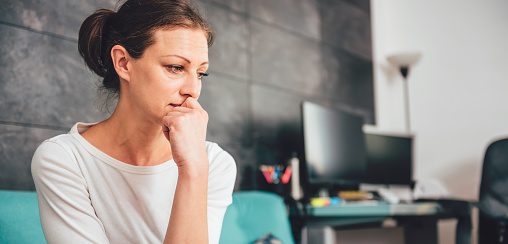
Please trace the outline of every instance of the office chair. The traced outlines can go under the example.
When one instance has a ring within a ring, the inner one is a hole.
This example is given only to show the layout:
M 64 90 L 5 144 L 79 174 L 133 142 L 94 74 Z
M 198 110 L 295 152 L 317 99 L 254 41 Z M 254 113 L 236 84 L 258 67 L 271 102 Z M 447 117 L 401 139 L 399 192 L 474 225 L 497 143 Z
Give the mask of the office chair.
M 479 231 L 478 240 L 480 244 L 508 243 L 508 155 L 508 138 L 495 141 L 489 145 L 486 151 L 483 166 L 480 189 L 480 195 L 478 204 L 479 212 Z

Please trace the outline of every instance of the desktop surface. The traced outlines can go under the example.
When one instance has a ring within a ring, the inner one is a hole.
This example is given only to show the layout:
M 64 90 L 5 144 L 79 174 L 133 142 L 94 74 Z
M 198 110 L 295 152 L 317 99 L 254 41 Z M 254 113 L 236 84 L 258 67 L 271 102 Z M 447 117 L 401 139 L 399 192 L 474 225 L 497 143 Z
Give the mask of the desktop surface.
M 369 201 L 368 202 L 348 203 L 334 206 L 318 207 L 307 206 L 307 212 L 310 216 L 331 217 L 348 217 L 387 216 L 385 217 L 394 216 L 409 216 L 432 215 L 438 214 L 442 212 L 441 204 L 431 202 L 413 203 L 404 203 L 392 204 L 382 201 L 377 202 Z

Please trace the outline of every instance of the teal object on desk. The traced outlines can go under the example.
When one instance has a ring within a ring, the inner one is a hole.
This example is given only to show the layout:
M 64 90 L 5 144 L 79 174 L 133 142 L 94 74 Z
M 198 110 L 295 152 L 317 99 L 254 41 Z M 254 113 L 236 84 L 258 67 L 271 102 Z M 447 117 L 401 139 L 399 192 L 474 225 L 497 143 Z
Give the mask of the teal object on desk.
M 233 198 L 233 202 L 228 208 L 225 215 L 223 223 L 221 236 L 219 244 L 230 244 L 251 243 L 263 236 L 270 233 L 285 244 L 294 244 L 286 208 L 281 197 L 272 193 L 257 191 L 235 192 Z
M 38 204 L 37 200 L 37 196 L 35 192 L 23 191 L 18 191 L 0 190 L 0 243 L 4 244 L 13 243 L 32 243 L 30 244 L 46 243 L 42 228 L 40 221 Z

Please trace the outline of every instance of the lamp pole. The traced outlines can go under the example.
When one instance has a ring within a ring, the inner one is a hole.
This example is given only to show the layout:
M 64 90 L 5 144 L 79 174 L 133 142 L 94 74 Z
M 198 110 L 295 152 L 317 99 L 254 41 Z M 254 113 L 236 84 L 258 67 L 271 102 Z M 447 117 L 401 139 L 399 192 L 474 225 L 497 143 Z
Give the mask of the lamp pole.
M 409 98 L 408 81 L 407 77 L 408 77 L 409 70 L 409 66 L 401 66 L 400 68 L 400 72 L 403 78 L 403 82 L 405 110 L 406 130 L 409 134 L 411 132 L 410 117 L 410 109 Z
M 404 53 L 399 53 L 388 56 L 387 59 L 390 63 L 399 68 L 400 73 L 403 77 L 403 81 L 405 112 L 406 131 L 411 134 L 410 115 L 409 91 L 408 86 L 408 78 L 409 70 L 411 66 L 418 62 L 421 57 L 421 52 L 402 52 Z

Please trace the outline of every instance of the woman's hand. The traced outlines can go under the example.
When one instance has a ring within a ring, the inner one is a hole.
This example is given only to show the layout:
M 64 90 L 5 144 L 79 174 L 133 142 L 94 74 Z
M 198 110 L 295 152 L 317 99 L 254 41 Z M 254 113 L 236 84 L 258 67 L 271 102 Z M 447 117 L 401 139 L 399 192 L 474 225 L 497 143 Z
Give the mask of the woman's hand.
M 206 173 L 208 173 L 207 169 L 208 165 L 208 160 L 205 143 L 208 119 L 208 114 L 201 106 L 196 99 L 192 97 L 188 97 L 180 107 L 176 107 L 168 106 L 167 114 L 162 119 L 164 134 L 171 144 L 172 156 L 179 169 L 187 169 L 193 172 L 200 169 L 206 169 Z M 204 163 L 207 165 L 200 165 Z
M 208 175 L 208 158 L 206 150 L 205 142 L 208 119 L 208 114 L 193 97 L 188 97 L 180 107 L 168 107 L 167 115 L 163 116 L 162 123 L 163 130 L 166 137 L 170 141 L 173 158 L 178 166 L 178 180 L 176 188 L 168 227 L 165 238 L 164 243 L 208 243 L 207 207 Z

